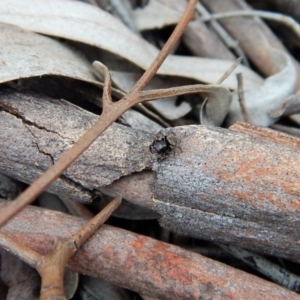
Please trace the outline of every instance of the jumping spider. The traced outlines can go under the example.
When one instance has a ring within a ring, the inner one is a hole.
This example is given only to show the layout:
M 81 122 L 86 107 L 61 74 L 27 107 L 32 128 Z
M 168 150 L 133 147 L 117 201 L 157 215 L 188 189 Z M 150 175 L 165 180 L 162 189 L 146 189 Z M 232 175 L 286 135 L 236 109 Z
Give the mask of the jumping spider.
M 159 155 L 158 156 L 158 160 L 161 161 L 167 158 L 169 155 L 173 150 L 177 143 L 176 135 L 172 134 L 165 136 L 161 131 L 156 134 L 156 138 L 150 146 L 150 149 L 151 153 Z

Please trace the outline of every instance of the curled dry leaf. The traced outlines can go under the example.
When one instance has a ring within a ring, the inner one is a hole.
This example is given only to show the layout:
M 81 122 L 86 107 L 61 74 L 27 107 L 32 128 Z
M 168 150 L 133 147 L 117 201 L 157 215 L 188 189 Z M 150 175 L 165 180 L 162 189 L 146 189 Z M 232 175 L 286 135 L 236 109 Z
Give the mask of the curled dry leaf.
M 209 96 L 205 102 L 202 106 L 200 117 L 200 123 L 203 125 L 208 125 L 221 126 L 229 110 L 232 99 L 232 95 L 230 93 L 226 92 L 221 87 L 212 87 L 209 91 Z
M 182 38 L 183 43 L 185 44 L 193 55 L 201 57 L 206 57 L 224 59 L 229 60 L 233 60 L 236 58 L 233 54 L 229 48 L 232 48 L 232 45 L 228 47 L 223 43 L 219 35 L 221 33 L 216 30 L 214 30 L 214 26 L 211 26 L 212 22 L 211 21 L 208 27 L 200 18 L 195 15 L 194 21 L 192 19 L 185 29 Z M 186 0 L 169 1 L 171 0 L 157 0 L 163 5 L 179 12 L 183 11 L 186 5 Z M 197 11 L 199 6 L 197 3 L 196 9 Z
M 119 118 L 119 122 L 122 124 L 130 126 L 132 128 L 151 133 L 157 133 L 162 127 L 157 123 L 146 117 L 141 113 L 132 109 L 131 109 L 127 111 Z
M 273 61 L 277 62 L 277 67 L 281 71 L 267 78 L 263 86 L 257 89 L 247 90 L 245 87 L 244 95 L 246 108 L 249 116 L 253 124 L 265 127 L 271 125 L 279 119 L 272 114 L 272 111 L 282 108 L 287 97 L 293 93 L 297 82 L 297 72 L 294 64 L 289 56 L 282 51 L 266 46 L 273 58 Z M 244 121 L 239 102 L 237 93 L 235 93 L 227 120 L 227 124 L 231 125 L 238 121 Z
M 12 24 L 40 33 L 72 40 L 77 41 L 101 48 L 124 58 L 145 69 L 149 66 L 158 53 L 158 49 L 133 33 L 118 20 L 108 13 L 90 5 L 75 1 L 61 1 L 55 0 L 51 1 L 29 0 L 20 1 L 16 0 L 2 0 L 0 3 L 0 22 Z M 165 75 L 179 76 L 189 78 L 208 83 L 213 83 L 225 73 L 232 65 L 231 61 L 211 59 L 203 59 L 196 57 L 188 57 L 169 55 L 162 66 L 158 71 L 158 74 Z M 263 81 L 256 73 L 245 67 L 240 66 L 236 69 L 235 73 L 243 73 L 245 85 L 246 89 L 256 88 L 262 85 Z M 236 80 L 233 73 L 222 85 L 232 88 L 236 88 Z
M 255 66 L 266 76 L 270 76 L 280 71 L 281 69 L 277 64 L 276 58 L 269 49 L 270 46 L 282 51 L 289 55 L 295 65 L 298 74 L 300 74 L 300 65 L 288 52 L 281 42 L 264 22 L 259 17 L 236 17 L 234 18 L 230 18 L 219 20 L 222 24 L 239 43 L 240 46 Z M 213 1 L 207 0 L 202 0 L 202 3 L 214 13 L 218 13 L 243 10 L 251 10 L 251 7 L 243 0 L 226 0 L 228 1 L 218 0 Z M 300 76 L 299 75 L 297 85 L 299 88 L 300 80 Z
M 78 272 L 75 272 L 67 268 L 65 269 L 64 280 L 64 290 L 67 297 L 67 299 L 72 299 L 74 296 L 78 287 L 79 280 L 79 276 Z
M 271 110 L 269 113 L 272 118 L 278 118 L 286 116 L 293 114 L 299 113 L 300 111 L 300 92 L 297 92 L 297 93 L 290 96 L 283 102 L 282 107 L 280 107 L 277 109 Z

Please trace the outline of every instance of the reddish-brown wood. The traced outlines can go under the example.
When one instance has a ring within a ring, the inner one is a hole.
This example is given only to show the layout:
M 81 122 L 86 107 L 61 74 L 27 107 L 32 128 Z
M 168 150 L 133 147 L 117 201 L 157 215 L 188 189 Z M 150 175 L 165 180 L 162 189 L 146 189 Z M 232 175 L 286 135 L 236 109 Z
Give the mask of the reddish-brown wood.
M 123 230 L 103 225 L 98 232 L 85 243 L 69 264 L 71 268 L 81 273 L 96 277 L 100 277 L 117 285 L 131 289 L 143 294 L 162 299 L 262 299 L 300 299 L 300 296 L 274 284 L 199 255 L 159 241 Z M 1 229 L 2 232 L 19 241 L 18 242 L 31 247 L 37 251 L 44 253 L 50 252 L 56 238 L 65 238 L 75 233 L 87 221 L 61 213 L 28 206 L 20 214 Z M 1 200 L 0 209 L 5 204 Z

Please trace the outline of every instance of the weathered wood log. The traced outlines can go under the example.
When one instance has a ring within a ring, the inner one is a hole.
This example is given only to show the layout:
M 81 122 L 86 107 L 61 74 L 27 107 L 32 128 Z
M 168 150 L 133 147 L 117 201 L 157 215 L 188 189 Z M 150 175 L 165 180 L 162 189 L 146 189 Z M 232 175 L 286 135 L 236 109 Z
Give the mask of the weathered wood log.
M 69 267 L 78 272 L 95 277 L 100 277 L 112 283 L 135 291 L 140 293 L 161 299 L 263 299 L 300 299 L 299 295 L 269 282 L 195 253 L 190 252 L 179 247 L 160 242 L 151 238 L 109 226 L 103 225 L 79 250 L 75 257 L 70 260 Z M 20 214 L 1 229 L 2 232 L 15 239 L 20 243 L 29 247 L 41 253 L 47 253 L 52 249 L 57 238 L 66 238 L 73 234 L 83 226 L 86 220 L 64 214 L 35 207 L 28 206 Z M 0 199 L 0 209 L 5 205 Z
M 149 147 L 157 138 L 153 135 L 114 124 L 93 144 L 94 145 L 65 172 L 61 182 L 52 186 L 52 191 L 62 197 L 71 196 L 76 201 L 87 201 L 91 198 L 81 196 L 80 191 L 88 191 L 88 196 L 100 190 L 114 196 L 120 195 L 130 201 L 154 210 L 161 215 L 161 225 L 171 230 L 196 237 L 236 245 L 256 251 L 299 261 L 300 240 L 298 231 L 300 217 L 299 212 L 300 208 L 299 187 L 300 171 L 298 167 L 300 162 L 300 155 L 297 139 L 292 143 L 284 144 L 288 140 L 284 134 L 282 143 L 270 134 L 247 134 L 225 129 L 201 126 L 188 126 L 164 129 L 165 136 L 176 135 L 177 143 L 173 149 L 168 148 L 167 157 L 162 159 L 161 155 L 151 153 Z M 96 116 L 73 106 L 63 101 L 56 101 L 30 94 L 22 94 L 10 91 L 2 91 L 0 98 L 0 125 L 2 129 L 0 136 L 0 171 L 29 183 L 44 170 L 90 126 Z M 71 183 L 78 188 L 73 193 L 69 192 Z

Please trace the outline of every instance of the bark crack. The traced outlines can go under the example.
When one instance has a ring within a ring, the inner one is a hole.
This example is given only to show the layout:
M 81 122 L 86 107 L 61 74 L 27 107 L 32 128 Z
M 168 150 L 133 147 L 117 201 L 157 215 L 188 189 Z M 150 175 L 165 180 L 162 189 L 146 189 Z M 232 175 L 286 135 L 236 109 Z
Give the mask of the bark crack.
M 155 204 L 155 205 L 160 204 L 164 206 L 177 207 L 180 211 L 180 209 L 184 209 L 192 211 L 197 211 L 214 216 L 218 217 L 219 219 L 220 217 L 222 218 L 230 220 L 232 219 L 245 221 L 249 222 L 247 220 L 234 216 L 225 215 L 217 214 L 213 212 L 207 211 L 197 208 L 193 208 L 183 205 L 181 205 L 165 201 L 162 201 L 153 197 L 152 199 Z
M 91 190 L 85 187 L 81 184 L 74 180 L 73 180 L 62 174 L 59 178 L 67 184 L 67 185 L 71 186 L 84 193 L 87 193 L 91 199 L 97 198 L 98 194 L 96 190 Z M 50 158 L 52 165 L 54 165 L 55 161 L 54 157 L 49 153 L 42 150 L 39 146 L 38 142 L 32 141 L 32 142 L 35 146 L 40 154 L 44 155 Z M 25 126 L 25 127 L 35 139 L 38 139 L 37 135 L 36 137 L 35 135 L 30 128 L 25 122 L 23 122 Z M 44 170 L 40 169 L 42 171 L 46 171 Z
M 38 150 L 38 152 L 50 158 L 50 159 L 53 165 L 55 162 L 53 157 L 50 153 L 44 152 L 46 151 L 41 150 L 38 143 L 34 141 L 31 142 L 36 146 L 36 147 Z M 25 127 L 35 139 L 38 139 L 37 135 L 36 137 L 35 135 L 30 128 L 25 122 L 24 125 Z
M 45 130 L 44 131 L 56 134 L 62 138 L 65 139 L 67 139 L 60 134 L 60 133 L 53 130 L 51 130 L 47 128 L 29 120 L 24 117 L 22 112 L 21 112 L 17 109 L 7 104 L 2 102 L 0 108 L 2 108 L 2 110 L 10 114 L 11 114 L 22 121 L 25 124 L 31 126 L 33 126 L 41 130 Z

